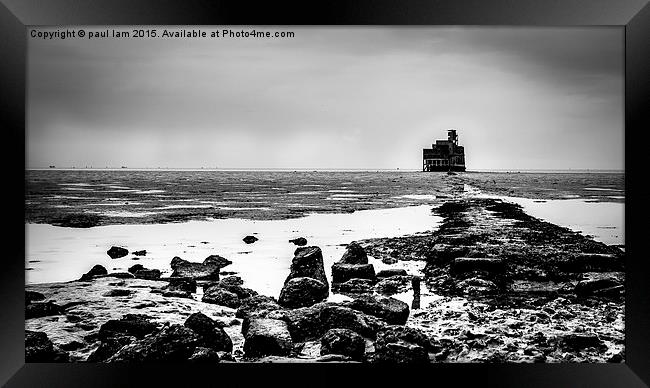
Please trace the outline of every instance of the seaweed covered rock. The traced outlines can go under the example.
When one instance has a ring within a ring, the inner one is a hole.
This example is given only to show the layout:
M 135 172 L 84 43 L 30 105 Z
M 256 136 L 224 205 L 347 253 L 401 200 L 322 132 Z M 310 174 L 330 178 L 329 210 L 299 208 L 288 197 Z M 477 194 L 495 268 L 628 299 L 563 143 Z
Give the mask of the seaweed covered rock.
M 371 264 L 356 264 L 334 263 L 332 266 L 332 279 L 334 283 L 342 283 L 354 278 L 363 279 L 375 280 L 375 275 L 374 266 Z
M 346 356 L 353 360 L 360 361 L 362 360 L 365 353 L 365 342 L 364 338 L 352 330 L 346 329 L 330 329 L 325 333 L 321 339 L 321 346 L 320 355 L 337 354 Z
M 214 304 L 231 308 L 236 309 L 242 304 L 238 296 L 234 293 L 222 288 L 218 286 L 212 286 L 205 290 L 202 298 L 202 302 Z
M 254 318 L 245 320 L 242 326 L 242 333 L 244 336 L 244 347 L 243 345 L 244 354 L 248 357 L 261 357 L 269 355 L 284 356 L 288 355 L 292 349 L 293 343 L 288 328 L 287 323 L 281 320 L 262 318 L 263 319 Z
M 135 278 L 147 280 L 158 280 L 161 276 L 161 271 L 157 269 L 142 269 L 138 270 L 133 273 L 135 277 Z
M 374 285 L 374 281 L 369 279 L 364 279 L 354 278 L 342 283 L 333 283 L 332 287 L 333 291 L 341 293 L 365 293 L 372 292 Z
M 322 252 L 320 248 L 316 246 L 310 246 L 306 247 L 300 247 L 295 250 L 290 269 L 290 273 L 286 279 L 285 284 L 293 278 L 306 277 L 312 278 L 321 281 L 329 290 L 329 283 L 326 276 L 324 268 Z
M 282 308 L 274 298 L 263 295 L 256 295 L 249 298 L 243 299 L 235 314 L 236 318 L 245 318 L 264 317 L 273 311 L 282 310 Z
M 405 324 L 409 316 L 409 307 L 407 303 L 401 301 L 391 297 L 387 297 L 370 295 L 364 295 L 355 299 L 348 304 L 350 308 L 375 316 L 382 319 L 389 324 L 397 325 L 401 325 Z
M 69 362 L 69 356 L 64 352 L 54 345 L 45 332 L 25 330 L 25 362 L 31 363 L 34 362 Z
M 184 325 L 194 331 L 199 337 L 198 346 L 199 346 L 211 349 L 215 351 L 224 351 L 231 352 L 233 347 L 232 341 L 226 332 L 211 319 L 204 314 L 199 312 L 193 314 L 185 321 Z
M 132 336 L 122 335 L 114 335 L 114 336 L 103 339 L 98 347 L 89 356 L 86 361 L 89 362 L 101 362 L 105 361 L 115 354 L 121 349 L 126 346 L 134 342 L 136 338 Z
M 91 280 L 98 276 L 105 275 L 109 274 L 105 267 L 101 265 L 95 265 L 86 273 L 78 280 L 82 281 L 86 281 Z
M 177 277 L 190 278 L 196 280 L 219 280 L 219 276 L 221 265 L 220 261 L 208 257 L 203 263 L 189 262 L 178 257 L 174 257 L 170 264 L 173 271 L 170 277 Z
M 352 242 L 347 246 L 346 250 L 338 263 L 347 264 L 368 264 L 368 259 L 367 254 L 363 248 L 356 242 Z
M 216 265 L 222 268 L 232 264 L 232 261 L 218 255 L 210 255 L 205 259 L 203 263 L 206 265 Z
M 327 299 L 329 293 L 327 285 L 316 279 L 308 277 L 297 277 L 287 281 L 281 291 L 278 301 L 279 304 L 285 307 L 291 308 L 306 307 Z
M 165 327 L 155 334 L 148 335 L 144 338 L 122 348 L 114 355 L 106 361 L 110 362 L 180 362 L 189 360 L 196 348 L 199 338 L 192 329 L 179 325 L 173 325 Z
M 112 258 L 110 259 L 115 259 L 123 257 L 127 255 L 128 255 L 129 251 L 126 249 L 121 247 L 113 246 L 107 251 L 107 254 Z

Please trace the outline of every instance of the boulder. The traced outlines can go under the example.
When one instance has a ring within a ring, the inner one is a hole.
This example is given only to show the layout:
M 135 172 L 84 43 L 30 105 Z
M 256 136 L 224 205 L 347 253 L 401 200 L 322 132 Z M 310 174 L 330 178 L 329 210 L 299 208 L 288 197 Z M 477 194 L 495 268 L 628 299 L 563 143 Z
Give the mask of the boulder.
M 304 246 L 307 244 L 307 240 L 303 237 L 299 237 L 294 239 L 289 240 L 289 242 L 294 244 L 295 245 L 300 246 Z
M 136 251 L 132 252 L 133 255 L 138 256 L 145 256 L 147 252 L 146 250 L 139 250 L 141 251 Z
M 94 352 L 90 354 L 86 361 L 89 362 L 101 362 L 105 361 L 116 353 L 125 346 L 130 344 L 136 340 L 136 338 L 131 336 L 117 335 L 112 337 L 104 338 L 101 342 L 99 346 Z
M 459 257 L 454 259 L 451 268 L 454 274 L 461 274 L 476 271 L 483 271 L 491 273 L 504 273 L 506 266 L 503 260 L 498 258 L 478 257 Z
M 40 301 L 45 299 L 45 295 L 41 293 L 33 291 L 25 291 L 25 300 L 26 304 L 32 303 L 32 302 L 36 301 Z
M 243 318 L 264 317 L 273 311 L 282 310 L 282 308 L 274 298 L 263 295 L 256 295 L 245 299 L 241 300 L 241 304 L 238 308 L 235 315 L 238 318 Z
M 374 361 L 380 363 L 398 363 L 421 364 L 430 362 L 426 345 L 421 339 L 427 337 L 416 329 L 400 327 L 390 326 L 378 332 L 375 343 L 375 356 Z
M 249 235 L 249 236 L 244 237 L 243 240 L 246 244 L 250 244 L 255 242 L 259 239 L 254 236 Z
M 218 255 L 210 255 L 205 259 L 203 263 L 206 265 L 216 265 L 222 268 L 232 264 L 232 261 L 229 260 Z
M 221 266 L 213 259 L 208 258 L 202 263 L 189 262 L 178 257 L 174 257 L 171 262 L 171 267 L 173 270 L 171 277 L 178 277 L 191 278 L 197 280 L 219 280 L 219 274 Z
M 247 357 L 261 357 L 269 355 L 285 356 L 289 354 L 293 345 L 291 337 L 288 328 L 287 323 L 281 320 L 263 318 L 261 319 L 255 318 L 245 320 L 242 326 L 242 333 L 244 336 L 244 343 L 243 347 L 244 353 Z
M 44 362 L 69 362 L 69 356 L 64 352 L 57 348 L 48 337 L 46 333 L 34 331 L 25 330 L 25 362 L 29 363 Z
M 38 318 L 47 316 L 58 315 L 63 314 L 63 308 L 55 303 L 50 301 L 46 302 L 36 302 L 26 305 L 25 310 L 25 319 Z
M 329 283 L 326 276 L 324 268 L 322 252 L 320 248 L 315 246 L 311 246 L 307 247 L 300 247 L 295 250 L 290 269 L 290 273 L 285 281 L 285 285 L 290 279 L 301 277 L 309 277 L 321 281 L 329 289 Z
M 236 294 L 239 299 L 244 299 L 258 294 L 257 292 L 251 289 L 243 287 L 239 284 L 235 284 L 240 282 L 242 278 L 236 277 L 229 277 L 234 279 L 232 280 L 226 280 L 230 278 L 222 279 L 224 280 L 217 282 L 216 286 L 220 287 L 225 290 L 230 292 Z M 216 284 L 214 284 L 207 287 L 204 286 L 204 290 Z
M 346 250 L 338 263 L 347 264 L 368 264 L 368 258 L 366 253 L 364 249 L 356 242 L 352 242 L 347 246 Z
M 379 278 L 386 278 L 394 276 L 406 276 L 408 275 L 406 270 L 404 269 L 392 268 L 388 269 L 385 269 L 378 272 L 377 271 L 376 277 Z
M 120 247 L 112 246 L 107 252 L 108 255 L 113 259 L 115 259 L 123 257 L 127 255 L 128 255 L 129 251 L 127 249 Z
M 401 301 L 391 297 L 387 297 L 370 295 L 365 295 L 357 298 L 350 302 L 348 306 L 351 308 L 377 317 L 392 325 L 401 325 L 405 324 L 409 316 L 409 307 L 407 303 Z
M 139 270 L 143 270 L 146 269 L 142 264 L 136 264 L 128 268 L 128 272 L 133 274 Z
M 362 279 L 354 278 L 342 283 L 333 283 L 332 287 L 333 291 L 341 293 L 365 293 L 372 292 L 374 284 L 373 280 L 367 279 Z
M 105 267 L 104 267 L 100 265 L 96 265 L 92 267 L 90 271 L 89 271 L 80 278 L 81 281 L 85 281 L 90 280 L 97 276 L 106 275 L 108 274 L 108 272 Z
M 202 302 L 214 304 L 231 308 L 236 309 L 242 304 L 238 296 L 234 293 L 226 290 L 217 285 L 218 286 L 212 286 L 205 290 L 202 298 Z
M 579 296 L 614 296 L 622 294 L 624 291 L 624 275 L 621 273 L 585 273 L 582 280 L 577 283 L 574 289 L 575 294 Z
M 168 278 L 169 282 L 165 289 L 171 291 L 180 291 L 192 293 L 196 293 L 197 289 L 197 284 L 195 280 L 191 278 Z
M 308 277 L 297 277 L 287 281 L 281 291 L 278 301 L 278 303 L 282 306 L 290 308 L 307 307 L 327 299 L 329 292 L 327 285 L 316 279 Z
M 321 344 L 320 355 L 337 354 L 346 356 L 353 360 L 360 361 L 362 360 L 365 353 L 365 342 L 364 338 L 355 332 L 347 329 L 329 329 L 321 339 Z
M 196 347 L 193 353 L 188 360 L 189 361 L 195 363 L 216 363 L 220 361 L 220 358 L 218 352 L 212 349 L 203 347 Z
M 219 281 L 219 285 L 223 287 L 228 286 L 240 286 L 244 283 L 240 276 L 229 276 L 224 278 L 223 278 Z
M 179 325 L 170 325 L 157 332 L 122 348 L 114 355 L 107 360 L 109 362 L 177 362 L 187 361 L 194 353 L 197 346 L 198 336 L 189 328 Z
M 232 341 L 226 332 L 211 319 L 202 313 L 198 312 L 193 314 L 185 321 L 184 326 L 189 328 L 195 332 L 199 337 L 198 346 L 208 348 L 214 351 L 224 351 L 231 352 L 233 348 L 233 344 Z
M 365 337 L 374 338 L 378 329 L 385 325 L 379 320 L 347 307 L 336 305 L 326 305 L 321 308 L 320 315 L 320 324 L 325 331 L 334 328 L 342 328 L 352 330 Z
M 144 336 L 153 332 L 158 328 L 158 325 L 150 321 L 151 318 L 145 315 L 137 314 L 127 314 L 118 320 L 113 319 L 108 321 L 101 326 L 98 333 L 98 337 L 102 340 L 112 337 L 119 336 L 132 336 L 138 338 L 143 338 Z
M 137 270 L 134 274 L 135 278 L 149 280 L 157 280 L 159 279 L 161 275 L 161 271 L 157 269 L 139 269 L 141 270 Z
M 372 264 L 350 264 L 334 263 L 332 266 L 332 281 L 335 283 L 342 283 L 354 278 L 366 279 L 375 280 L 375 273 L 374 268 Z

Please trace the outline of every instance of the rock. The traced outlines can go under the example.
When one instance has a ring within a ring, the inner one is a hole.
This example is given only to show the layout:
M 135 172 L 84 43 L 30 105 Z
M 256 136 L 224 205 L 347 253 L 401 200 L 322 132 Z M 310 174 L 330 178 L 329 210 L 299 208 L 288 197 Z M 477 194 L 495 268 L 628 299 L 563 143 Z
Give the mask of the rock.
M 55 303 L 50 301 L 46 302 L 36 302 L 26 305 L 25 310 L 25 319 L 38 318 L 47 316 L 58 315 L 63 314 L 63 308 Z
M 397 324 L 401 325 L 405 324 L 409 316 L 409 306 L 405 302 L 389 297 L 385 297 L 368 295 L 366 296 L 361 296 L 350 302 L 349 307 L 356 310 L 381 318 L 389 324 Z
M 336 292 L 359 293 L 363 293 L 372 292 L 374 284 L 373 280 L 367 279 L 362 279 L 354 278 L 342 283 L 333 283 L 332 287 Z
M 285 285 L 290 279 L 301 277 L 309 277 L 321 281 L 329 290 L 329 283 L 326 276 L 324 268 L 322 252 L 320 248 L 315 246 L 311 246 L 307 247 L 300 247 L 295 250 L 290 269 L 290 273 L 285 281 Z
M 218 286 L 212 286 L 205 290 L 202 298 L 202 302 L 214 304 L 231 308 L 236 309 L 241 305 L 241 301 L 237 295 Z
M 233 348 L 232 340 L 224 330 L 216 324 L 214 320 L 199 312 L 193 314 L 185 321 L 184 326 L 189 328 L 195 332 L 199 336 L 198 345 L 215 351 L 224 351 L 231 352 Z
M 229 292 L 236 294 L 239 299 L 244 299 L 258 294 L 257 292 L 251 289 L 242 287 L 239 283 L 244 283 L 239 277 L 230 277 L 219 281 L 216 285 Z M 204 290 L 214 285 L 214 284 L 207 287 L 204 286 Z M 228 279 L 232 278 L 232 280 Z
M 332 279 L 334 283 L 342 283 L 354 278 L 366 279 L 375 280 L 375 273 L 374 268 L 372 264 L 350 264 L 334 263 L 332 266 Z
M 127 255 L 128 255 L 129 251 L 127 249 L 120 247 L 112 246 L 107 252 L 108 255 L 113 259 L 115 259 L 123 257 Z
M 224 278 L 219 281 L 219 285 L 223 287 L 228 286 L 240 286 L 244 283 L 240 276 L 229 276 Z
M 398 259 L 393 257 L 383 257 L 382 259 L 382 263 L 389 265 L 396 264 L 398 261 Z
M 219 354 L 214 350 L 209 348 L 201 347 L 197 347 L 192 354 L 188 360 L 188 361 L 196 363 L 216 363 L 220 361 Z
M 161 271 L 157 269 L 140 269 L 140 270 L 135 271 L 134 276 L 139 279 L 152 280 L 157 280 L 159 279 L 161 275 Z
M 282 308 L 274 298 L 263 295 L 258 295 L 245 299 L 243 299 L 235 315 L 238 318 L 243 318 L 264 317 L 270 312 L 278 310 L 282 310 Z
M 191 278 L 197 280 L 212 280 L 219 281 L 219 274 L 221 266 L 214 259 L 208 258 L 202 263 L 189 262 L 178 257 L 174 257 L 171 262 L 171 267 L 173 270 L 171 277 L 180 277 Z
M 483 271 L 491 273 L 503 273 L 505 270 L 505 261 L 498 258 L 474 257 L 459 257 L 454 259 L 451 267 L 453 274 L 460 274 L 475 271 Z
M 103 296 L 108 297 L 119 297 L 132 295 L 133 291 L 126 289 L 113 289 L 103 294 Z
M 335 305 L 326 305 L 321 308 L 320 315 L 320 324 L 324 330 L 339 328 L 350 329 L 365 337 L 374 338 L 378 329 L 385 324 L 374 318 L 347 307 Z
M 624 275 L 616 273 L 612 274 L 608 273 L 585 273 L 582 280 L 577 283 L 574 289 L 575 294 L 579 296 L 588 296 L 592 295 L 597 296 L 613 296 L 620 295 L 624 290 L 623 277 Z
M 599 349 L 606 349 L 606 345 L 599 338 L 596 334 L 584 333 L 586 334 L 569 334 L 559 338 L 559 342 L 562 347 L 567 350 L 576 351 L 591 347 Z
M 118 320 L 109 320 L 101 326 L 98 333 L 98 337 L 103 341 L 104 339 L 119 336 L 132 336 L 138 338 L 143 338 L 144 336 L 153 332 L 158 328 L 157 324 L 150 322 L 151 318 L 145 315 L 137 314 L 127 314 Z
M 48 337 L 46 333 L 27 330 L 25 330 L 25 362 L 29 363 L 44 362 L 69 362 L 69 356 L 64 352 L 57 348 Z
M 141 251 L 136 251 L 132 252 L 133 255 L 138 256 L 145 256 L 147 252 L 146 250 L 139 250 Z
M 357 361 L 361 361 L 365 353 L 365 339 L 355 332 L 347 329 L 329 329 L 321 339 L 321 348 L 320 355 L 335 354 L 343 355 Z
M 375 356 L 374 361 L 380 363 L 410 363 L 421 364 L 430 362 L 427 350 L 423 345 L 420 338 L 425 336 L 416 329 L 392 326 L 379 331 L 375 343 Z
M 289 242 L 294 244 L 295 245 L 300 246 L 304 246 L 307 244 L 307 240 L 303 237 L 299 237 L 294 239 L 289 240 Z
M 249 236 L 251 235 L 244 237 L 243 240 L 246 244 L 250 244 L 255 242 L 259 239 L 254 236 Z
M 86 361 L 89 362 L 101 362 L 105 361 L 116 353 L 125 346 L 130 344 L 136 340 L 136 338 L 131 336 L 117 335 L 112 337 L 106 338 L 102 340 L 99 346 L 94 352 L 90 354 Z
M 261 357 L 269 355 L 285 356 L 289 354 L 293 345 L 291 337 L 288 328 L 287 323 L 281 320 L 264 318 L 260 319 L 255 318 L 245 320 L 242 326 L 242 333 L 244 336 L 244 347 L 243 345 L 244 354 L 248 357 Z
M 316 339 L 322 336 L 326 330 L 322 325 L 320 316 L 323 304 L 319 304 L 314 306 L 295 309 L 284 312 L 277 311 L 271 314 L 271 316 L 276 316 L 286 322 L 290 333 L 293 340 L 297 342 L 302 342 L 306 340 Z
M 127 272 L 115 272 L 113 273 L 109 273 L 111 274 L 97 276 L 97 278 L 106 277 L 110 277 L 120 279 L 132 279 L 136 277 L 132 274 Z
M 329 292 L 328 287 L 320 281 L 309 277 L 297 277 L 287 281 L 281 291 L 278 302 L 281 306 L 291 308 L 306 307 L 327 299 Z
M 229 260 L 218 255 L 210 255 L 205 259 L 203 263 L 206 265 L 216 265 L 222 268 L 232 264 L 232 261 Z
M 128 272 L 133 274 L 139 270 L 142 270 L 147 269 L 141 264 L 136 264 L 128 268 Z
M 106 275 L 109 273 L 108 272 L 105 267 L 104 267 L 100 265 L 96 265 L 92 267 L 90 271 L 83 275 L 82 276 L 79 280 L 84 281 L 90 280 L 95 277 L 97 276 Z
M 65 351 L 72 351 L 77 350 L 84 347 L 84 344 L 78 341 L 72 341 L 67 343 L 59 345 L 60 348 Z
M 132 344 L 126 346 L 121 349 L 106 361 L 110 362 L 177 362 L 186 361 L 193 355 L 197 345 L 198 340 L 198 336 L 190 329 L 180 325 L 171 325 L 154 334 L 148 336 Z
M 385 269 L 378 272 L 377 271 L 376 277 L 379 278 L 386 278 L 394 276 L 408 276 L 407 271 L 404 269 L 391 268 L 389 269 Z
M 384 278 L 375 285 L 375 289 L 380 293 L 390 295 L 402 292 L 407 291 L 411 283 L 412 277 L 407 275 L 407 276 L 396 275 L 386 278 Z
M 474 277 L 476 278 L 471 278 L 461 281 L 456 284 L 456 289 L 460 292 L 466 295 L 477 295 L 494 294 L 498 292 L 498 286 L 493 282 L 489 280 L 484 279 Z
M 166 287 L 167 290 L 172 291 L 183 291 L 185 292 L 196 293 L 197 289 L 197 284 L 195 280 L 191 278 L 169 278 L 169 283 Z
M 45 299 L 45 295 L 41 293 L 33 291 L 25 291 L 25 300 L 26 304 L 32 303 L 32 302 L 36 301 L 40 301 Z
M 338 263 L 345 264 L 368 264 L 368 258 L 366 253 L 364 249 L 356 242 L 351 242 L 347 247 L 345 252 Z

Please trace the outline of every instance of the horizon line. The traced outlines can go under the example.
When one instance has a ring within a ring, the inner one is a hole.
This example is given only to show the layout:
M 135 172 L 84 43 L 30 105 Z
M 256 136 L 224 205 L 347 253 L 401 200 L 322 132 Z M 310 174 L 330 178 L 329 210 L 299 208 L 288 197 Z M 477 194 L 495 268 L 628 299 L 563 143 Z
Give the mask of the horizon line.
M 95 171 L 118 170 L 143 171 L 148 170 L 171 171 L 175 170 L 202 171 L 396 171 L 421 172 L 421 169 L 403 168 L 398 167 L 394 168 L 325 168 L 321 167 L 311 168 L 295 168 L 285 167 L 274 168 L 252 167 L 128 167 L 124 166 L 120 167 L 80 167 L 73 166 L 69 167 L 35 167 L 25 168 L 26 171 L 35 170 L 78 170 Z M 586 168 L 553 169 L 533 168 L 511 169 L 512 168 L 502 169 L 480 169 L 467 169 L 467 172 L 617 172 L 624 173 L 626 169 L 608 169 Z

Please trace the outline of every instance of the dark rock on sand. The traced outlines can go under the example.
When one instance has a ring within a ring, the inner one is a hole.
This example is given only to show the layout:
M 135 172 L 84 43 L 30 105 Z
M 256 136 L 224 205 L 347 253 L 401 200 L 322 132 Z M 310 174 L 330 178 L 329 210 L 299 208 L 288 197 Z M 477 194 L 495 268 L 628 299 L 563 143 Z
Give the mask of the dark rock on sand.
M 196 293 L 197 289 L 197 283 L 195 279 L 189 278 L 184 278 L 178 277 L 180 278 L 168 278 L 169 284 L 164 288 L 169 291 L 180 291 L 192 293 Z
M 218 286 L 212 286 L 205 290 L 202 298 L 202 302 L 214 304 L 231 308 L 235 309 L 238 308 L 241 304 L 239 297 L 234 293 L 226 290 L 217 285 Z
M 244 347 L 243 345 L 244 354 L 248 357 L 261 357 L 269 355 L 285 356 L 289 354 L 292 348 L 293 344 L 288 328 L 287 323 L 281 320 L 264 318 L 260 319 L 255 318 L 245 320 L 245 324 L 241 326 L 244 337 Z
M 368 258 L 366 253 L 364 249 L 356 242 L 352 242 L 347 246 L 348 247 L 338 263 L 347 264 L 368 264 Z
M 296 277 L 288 280 L 285 284 L 281 291 L 278 301 L 279 304 L 285 307 L 291 308 L 306 307 L 327 299 L 329 293 L 327 285 L 320 281 L 309 277 Z
M 222 268 L 232 264 L 232 261 L 218 255 L 210 255 L 205 259 L 203 263 L 206 265 L 216 265 Z
M 50 301 L 46 302 L 36 302 L 26 305 L 25 310 L 25 319 L 38 318 L 47 316 L 58 315 L 63 314 L 63 308 L 55 303 Z
M 57 348 L 48 337 L 46 333 L 34 331 L 25 330 L 25 362 L 31 363 L 42 362 L 69 362 L 69 356 L 64 352 Z
M 134 272 L 134 276 L 139 279 L 151 280 L 155 280 L 159 279 L 161 275 L 161 271 L 157 269 L 141 269 Z
M 238 318 L 247 318 L 264 317 L 273 311 L 282 310 L 282 308 L 274 298 L 263 295 L 258 295 L 242 300 L 240 305 L 235 315 Z
M 90 280 L 97 276 L 106 275 L 108 274 L 108 272 L 105 267 L 104 267 L 100 265 L 96 265 L 92 267 L 90 271 L 89 271 L 80 278 L 81 281 L 85 281 Z
M 191 278 L 197 280 L 219 280 L 219 274 L 221 266 L 219 263 L 209 257 L 202 263 L 189 262 L 178 257 L 174 257 L 171 262 L 171 267 L 173 270 L 171 277 L 180 277 Z
M 176 362 L 187 361 L 194 353 L 199 338 L 192 329 L 179 325 L 171 325 L 130 345 L 126 346 L 120 350 L 113 356 L 106 361 L 110 362 Z
M 303 237 L 299 237 L 294 239 L 289 240 L 289 242 L 294 244 L 295 245 L 300 246 L 304 246 L 307 244 L 307 240 Z
M 129 251 L 127 249 L 120 247 L 112 246 L 107 252 L 108 255 L 113 259 L 115 259 L 123 257 L 127 255 L 128 255 Z
M 128 268 L 128 272 L 133 274 L 139 270 L 147 269 L 141 264 L 136 264 Z
M 158 325 L 150 321 L 151 318 L 145 315 L 137 314 L 127 314 L 118 320 L 109 320 L 100 327 L 98 334 L 99 339 L 103 340 L 107 338 L 118 336 L 133 336 L 137 338 L 143 338 L 144 336 L 153 332 L 158 328 Z
M 405 324 L 409 316 L 409 306 L 405 302 L 389 297 L 369 295 L 365 295 L 357 298 L 350 302 L 348 306 L 353 309 L 381 318 L 389 324 L 397 324 L 401 325 Z
M 41 293 L 33 291 L 25 291 L 25 300 L 26 304 L 28 304 L 35 301 L 40 301 L 45 299 L 45 295 Z
M 385 278 L 395 276 L 406 276 L 408 275 L 406 270 L 404 269 L 391 268 L 389 269 L 385 269 L 378 272 L 377 271 L 376 277 L 379 278 Z
M 254 236 L 249 235 L 249 236 L 244 237 L 243 240 L 246 244 L 250 244 L 255 242 L 259 239 Z
M 211 349 L 214 351 L 224 351 L 231 352 L 233 348 L 233 344 L 232 341 L 226 332 L 211 319 L 204 314 L 199 312 L 193 314 L 185 321 L 184 325 L 194 331 L 199 336 L 198 345 L 199 346 Z
M 146 250 L 139 250 L 141 251 L 136 251 L 132 252 L 133 255 L 138 256 L 145 256 L 147 252 Z
M 220 361 L 220 358 L 218 352 L 212 349 L 203 347 L 196 347 L 193 353 L 188 360 L 188 361 L 196 363 L 216 363 Z
M 332 279 L 334 283 L 342 283 L 354 278 L 366 279 L 375 280 L 375 273 L 374 268 L 372 264 L 352 264 L 334 263 L 332 266 Z
M 427 337 L 422 332 L 416 329 L 399 326 L 390 326 L 378 332 L 375 344 L 375 356 L 374 361 L 381 363 L 401 363 L 418 364 L 430 362 L 426 345 L 422 339 Z
M 361 361 L 365 353 L 365 339 L 355 332 L 347 329 L 329 329 L 321 339 L 321 348 L 320 355 L 335 354 L 343 355 L 357 361 Z
M 321 281 L 329 289 L 329 283 L 326 276 L 324 268 L 322 252 L 320 248 L 315 246 L 311 246 L 307 247 L 300 247 L 295 250 L 290 269 L 290 273 L 285 281 L 285 285 L 290 279 L 301 277 L 309 277 Z

